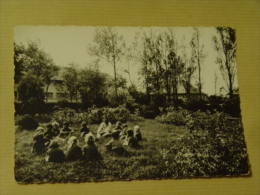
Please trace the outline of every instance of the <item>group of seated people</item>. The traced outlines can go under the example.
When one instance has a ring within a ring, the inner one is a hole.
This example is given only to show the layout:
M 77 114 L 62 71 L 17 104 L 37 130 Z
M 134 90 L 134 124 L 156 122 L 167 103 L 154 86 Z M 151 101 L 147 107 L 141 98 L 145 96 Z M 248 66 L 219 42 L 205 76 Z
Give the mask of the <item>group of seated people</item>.
M 97 131 L 97 137 L 92 133 L 85 122 L 83 122 L 80 131 L 80 136 L 85 138 L 85 144 L 82 150 L 80 146 L 79 147 L 79 142 L 77 137 L 73 135 L 74 131 L 69 128 L 69 123 L 64 121 L 63 128 L 59 131 L 59 124 L 56 122 L 47 125 L 45 130 L 41 127 L 37 127 L 36 134 L 33 138 L 32 153 L 39 154 L 46 153 L 45 160 L 48 162 L 64 162 L 65 160 L 72 161 L 79 159 L 97 160 L 102 158 L 95 143 L 104 137 L 110 137 L 112 138 L 105 146 L 107 150 L 112 152 L 118 155 L 122 155 L 126 153 L 125 146 L 133 148 L 137 148 L 140 146 L 138 142 L 142 140 L 142 137 L 139 126 L 135 126 L 134 130 L 128 129 L 127 124 L 122 125 L 122 123 L 118 121 L 112 130 L 112 124 L 108 120 L 106 116 L 103 121 L 100 125 Z M 66 152 L 59 148 L 59 142 L 64 142 L 62 141 L 67 141 L 67 148 Z

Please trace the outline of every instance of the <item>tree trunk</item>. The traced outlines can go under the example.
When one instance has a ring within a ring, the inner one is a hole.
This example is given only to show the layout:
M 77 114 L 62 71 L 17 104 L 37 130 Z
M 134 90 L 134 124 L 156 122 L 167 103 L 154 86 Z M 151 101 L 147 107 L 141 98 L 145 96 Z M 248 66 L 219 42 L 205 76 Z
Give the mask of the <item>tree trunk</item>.
M 117 105 L 119 103 L 118 100 L 118 96 L 117 85 L 117 81 L 116 66 L 115 57 L 113 54 L 113 62 L 114 72 L 115 86 L 115 92 Z
M 48 89 L 50 84 L 47 84 L 46 89 L 45 95 L 46 97 L 46 104 L 48 101 L 48 96 L 47 92 L 48 94 Z
M 202 94 L 201 89 L 202 91 L 201 80 L 201 71 L 200 56 L 200 50 L 199 52 L 200 47 L 199 40 L 199 35 L 197 30 L 197 36 L 198 46 L 197 50 L 198 48 L 197 57 L 198 66 L 199 76 L 199 80 L 198 84 L 199 94 L 200 100 L 202 98 Z

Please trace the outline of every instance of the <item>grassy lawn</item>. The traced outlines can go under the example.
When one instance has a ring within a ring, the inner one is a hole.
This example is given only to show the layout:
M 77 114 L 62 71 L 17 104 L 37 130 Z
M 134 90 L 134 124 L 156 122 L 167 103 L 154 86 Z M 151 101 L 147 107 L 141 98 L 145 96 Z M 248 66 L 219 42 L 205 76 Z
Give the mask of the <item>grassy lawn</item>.
M 248 170 L 244 168 L 247 164 L 247 157 L 242 136 L 242 141 L 227 138 L 227 140 L 233 148 L 220 148 L 229 151 L 224 155 L 220 155 L 219 149 L 212 141 L 208 139 L 207 134 L 203 132 L 197 132 L 190 134 L 188 128 L 158 123 L 154 120 L 146 120 L 142 122 L 128 123 L 130 128 L 138 124 L 141 128 L 142 135 L 144 139 L 140 144 L 140 149 L 135 149 L 125 148 L 129 152 L 129 156 L 125 157 L 114 156 L 106 152 L 104 145 L 112 138 L 106 138 L 96 143 L 103 158 L 103 160 L 93 162 L 80 160 L 74 162 L 54 163 L 45 162 L 44 155 L 38 156 L 33 155 L 30 151 L 33 138 L 34 132 L 25 130 L 19 131 L 16 126 L 15 165 L 15 177 L 18 182 L 31 182 L 35 183 L 50 182 L 67 182 L 90 181 L 148 179 L 175 178 L 197 176 L 208 176 L 245 174 Z M 84 143 L 83 138 L 79 138 L 79 127 L 74 126 L 70 127 L 76 131 L 75 134 L 79 139 L 79 145 L 83 147 Z M 93 133 L 97 131 L 98 125 L 91 125 L 90 128 Z M 65 150 L 66 143 L 61 143 L 61 148 Z

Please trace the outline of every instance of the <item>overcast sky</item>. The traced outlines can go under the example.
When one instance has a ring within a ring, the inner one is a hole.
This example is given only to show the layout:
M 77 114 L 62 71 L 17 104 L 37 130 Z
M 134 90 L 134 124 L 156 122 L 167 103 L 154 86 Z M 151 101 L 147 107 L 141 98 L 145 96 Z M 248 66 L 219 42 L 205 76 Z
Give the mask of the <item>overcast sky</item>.
M 63 67 L 73 62 L 77 64 L 81 67 L 89 66 L 95 58 L 88 54 L 88 46 L 94 42 L 92 42 L 96 27 L 84 26 L 16 26 L 14 30 L 14 41 L 18 44 L 22 43 L 26 46 L 28 41 L 38 41 L 41 49 L 42 48 L 45 52 L 50 54 L 56 64 Z M 225 85 L 217 64 L 215 62 L 217 54 L 214 50 L 212 39 L 212 36 L 216 35 L 216 31 L 215 28 L 209 27 L 199 27 L 200 35 L 200 44 L 204 46 L 204 50 L 207 55 L 203 63 L 202 79 L 203 83 L 203 92 L 204 92 L 210 95 L 215 93 L 215 72 L 218 77 L 217 92 L 219 92 L 219 88 Z M 152 29 L 156 32 L 160 32 L 167 29 L 166 27 L 114 27 L 119 34 L 124 36 L 123 37 L 128 47 L 134 41 L 135 33 L 138 32 L 147 32 Z M 185 52 L 190 56 L 190 47 L 189 43 L 192 37 L 192 34 L 194 29 L 190 27 L 172 27 L 179 45 L 182 43 L 186 46 Z M 131 79 L 137 86 L 141 82 L 139 78 L 138 72 L 140 65 L 130 61 L 129 64 L 130 65 Z M 113 76 L 113 67 L 105 62 L 102 62 L 100 68 L 102 72 L 105 72 Z M 124 74 L 124 69 L 127 69 L 127 64 L 124 60 L 118 63 L 118 72 L 128 79 L 128 75 Z M 193 79 L 193 85 L 196 81 L 196 78 Z M 182 49 L 178 49 L 179 53 L 181 53 Z

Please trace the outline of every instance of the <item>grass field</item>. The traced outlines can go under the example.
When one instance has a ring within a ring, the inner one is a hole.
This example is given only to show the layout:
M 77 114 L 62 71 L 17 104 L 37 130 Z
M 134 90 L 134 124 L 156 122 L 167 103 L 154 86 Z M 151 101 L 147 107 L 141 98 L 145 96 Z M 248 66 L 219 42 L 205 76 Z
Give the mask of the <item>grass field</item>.
M 141 128 L 142 135 L 144 139 L 140 144 L 141 149 L 135 149 L 125 148 L 130 154 L 126 157 L 119 157 L 107 153 L 104 146 L 111 138 L 106 138 L 96 143 L 103 158 L 103 160 L 91 162 L 90 161 L 80 160 L 74 162 L 54 163 L 45 162 L 44 155 L 38 156 L 33 155 L 30 151 L 33 139 L 34 132 L 26 130 L 20 131 L 16 126 L 15 159 L 15 178 L 18 182 L 25 183 L 64 182 L 95 181 L 118 180 L 149 179 L 175 178 L 190 177 L 229 175 L 239 175 L 248 173 L 246 148 L 242 131 L 235 139 L 226 132 L 223 136 L 225 141 L 225 145 L 217 145 L 215 140 L 210 140 L 206 132 L 195 132 L 191 134 L 187 128 L 181 126 L 177 126 L 158 123 L 154 120 L 144 120 L 146 121 L 135 123 L 128 123 L 129 128 L 138 124 Z M 95 133 L 99 125 L 90 125 L 91 132 Z M 71 128 L 76 130 L 75 135 L 79 137 L 78 127 L 72 126 Z M 83 138 L 79 138 L 79 145 L 83 147 L 84 143 Z M 61 143 L 61 148 L 65 149 L 66 143 Z

